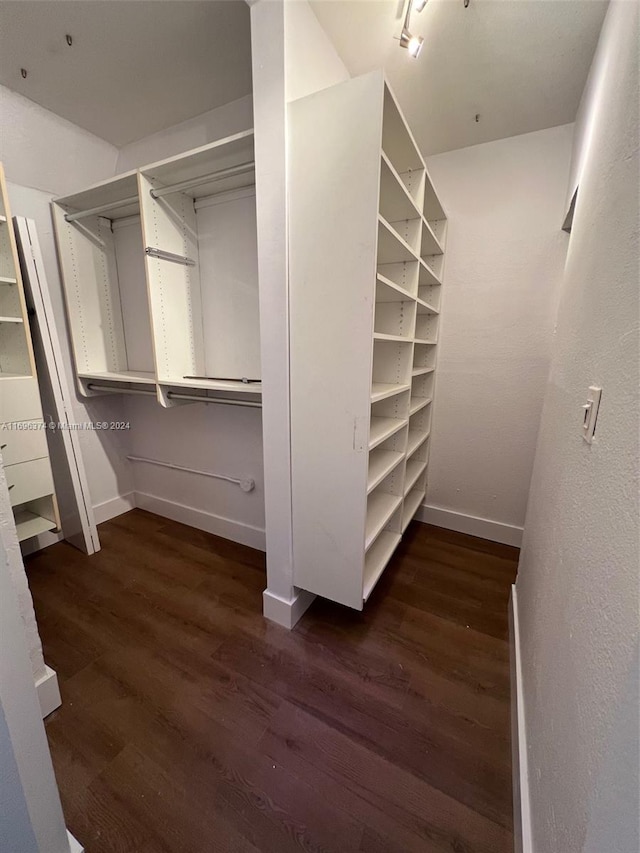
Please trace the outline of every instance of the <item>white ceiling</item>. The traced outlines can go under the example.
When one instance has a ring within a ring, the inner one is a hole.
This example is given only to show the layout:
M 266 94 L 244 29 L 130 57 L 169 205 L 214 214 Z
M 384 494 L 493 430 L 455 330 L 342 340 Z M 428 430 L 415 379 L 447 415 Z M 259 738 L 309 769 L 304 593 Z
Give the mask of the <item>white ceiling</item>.
M 404 0 L 311 0 L 312 8 L 353 76 L 383 66 L 422 150 L 427 155 L 569 123 L 574 121 L 606 9 L 606 0 L 472 0 L 465 10 L 463 0 L 430 0 L 422 13 L 412 12 L 411 31 L 425 38 L 421 55 L 416 61 L 392 39 L 400 34 L 405 5 Z
M 129 0 L 125 3 L 114 0 L 2 0 L 0 7 L 0 83 L 119 147 L 128 143 L 251 93 L 251 65 L 249 8 L 243 0 L 213 2 Z M 72 47 L 67 46 L 65 35 L 72 34 Z M 21 77 L 20 68 L 28 69 L 26 80 Z

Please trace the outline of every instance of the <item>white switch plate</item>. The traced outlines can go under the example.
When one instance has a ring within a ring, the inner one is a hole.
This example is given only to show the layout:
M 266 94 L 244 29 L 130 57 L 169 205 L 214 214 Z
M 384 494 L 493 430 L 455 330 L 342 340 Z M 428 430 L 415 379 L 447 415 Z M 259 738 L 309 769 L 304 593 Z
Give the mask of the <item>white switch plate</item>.
M 584 419 L 582 428 L 583 438 L 587 443 L 591 444 L 593 440 L 598 414 L 602 391 L 600 387 L 594 386 L 590 386 L 588 390 L 587 403 L 582 406 L 584 413 Z

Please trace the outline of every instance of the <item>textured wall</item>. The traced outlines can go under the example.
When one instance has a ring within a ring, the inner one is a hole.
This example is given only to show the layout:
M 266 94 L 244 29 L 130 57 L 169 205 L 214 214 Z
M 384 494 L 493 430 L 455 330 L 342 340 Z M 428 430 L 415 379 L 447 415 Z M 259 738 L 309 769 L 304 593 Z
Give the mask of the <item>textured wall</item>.
M 426 504 L 518 527 L 523 525 L 543 396 L 549 367 L 554 315 L 568 238 L 561 230 L 572 139 L 572 124 L 429 157 L 427 165 L 448 217 L 448 226 L 436 392 L 427 497 Z
M 639 270 L 638 265 L 638 3 L 613 1 L 609 9 L 594 62 L 600 70 L 595 92 L 593 131 L 586 146 L 559 307 L 552 365 L 546 390 L 517 584 L 519 607 L 533 837 L 535 853 L 631 853 L 638 850 L 638 700 L 637 685 L 639 612 L 638 397 Z M 591 383 L 604 388 L 594 443 L 590 447 L 581 439 L 582 406 Z

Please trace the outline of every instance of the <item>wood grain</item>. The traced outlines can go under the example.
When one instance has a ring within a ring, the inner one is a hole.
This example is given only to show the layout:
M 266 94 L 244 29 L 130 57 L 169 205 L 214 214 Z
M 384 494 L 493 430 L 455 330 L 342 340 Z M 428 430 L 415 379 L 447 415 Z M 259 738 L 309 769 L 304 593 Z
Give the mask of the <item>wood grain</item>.
M 262 553 L 136 509 L 101 526 L 102 552 L 88 558 L 62 542 L 26 559 L 46 660 L 58 673 L 64 705 L 47 719 L 46 726 L 68 826 L 90 853 L 172 853 L 325 851 L 503 853 L 512 851 L 507 606 L 518 550 L 414 522 L 362 614 L 318 599 L 291 633 L 261 618 L 261 594 L 266 582 Z

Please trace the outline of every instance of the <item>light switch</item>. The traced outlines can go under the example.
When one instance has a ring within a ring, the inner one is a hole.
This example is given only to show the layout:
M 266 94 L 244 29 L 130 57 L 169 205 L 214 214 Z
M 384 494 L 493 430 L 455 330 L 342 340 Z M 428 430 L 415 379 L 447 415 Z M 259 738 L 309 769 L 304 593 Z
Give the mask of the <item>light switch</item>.
M 602 391 L 600 387 L 594 386 L 590 386 L 588 390 L 587 402 L 582 407 L 584 411 L 584 419 L 582 428 L 583 438 L 587 443 L 591 444 L 594 436 L 598 414 Z

